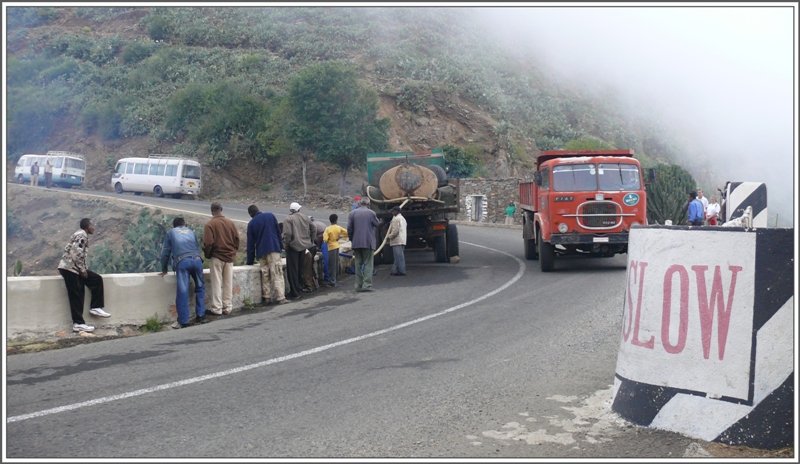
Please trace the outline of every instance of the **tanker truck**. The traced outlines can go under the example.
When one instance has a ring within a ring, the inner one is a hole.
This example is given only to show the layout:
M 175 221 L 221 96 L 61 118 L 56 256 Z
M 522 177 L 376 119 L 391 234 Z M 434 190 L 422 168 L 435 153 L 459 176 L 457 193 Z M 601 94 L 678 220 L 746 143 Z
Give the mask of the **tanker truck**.
M 370 199 L 370 207 L 382 221 L 377 233 L 379 245 L 384 241 L 392 216 L 389 209 L 398 205 L 407 223 L 407 250 L 418 249 L 432 251 L 436 262 L 457 262 L 459 251 L 457 225 L 449 223 L 459 211 L 458 184 L 450 183 L 445 169 L 443 149 L 436 149 L 426 152 L 367 153 L 367 170 L 368 184 L 364 185 L 362 193 Z M 387 242 L 375 256 L 375 264 L 390 264 L 394 261 L 391 250 Z

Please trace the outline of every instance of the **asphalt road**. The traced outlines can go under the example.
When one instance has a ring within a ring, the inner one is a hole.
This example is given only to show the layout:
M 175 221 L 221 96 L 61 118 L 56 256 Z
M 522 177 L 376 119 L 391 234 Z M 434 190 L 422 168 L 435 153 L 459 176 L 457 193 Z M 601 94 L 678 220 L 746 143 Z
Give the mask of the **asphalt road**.
M 630 426 L 609 410 L 619 337 L 625 274 L 625 258 L 557 260 L 555 273 L 540 273 L 537 261 L 524 261 L 519 229 L 460 226 L 460 264 L 435 264 L 431 252 L 407 252 L 408 276 L 390 277 L 388 266 L 379 266 L 372 293 L 353 293 L 351 275 L 338 288 L 322 290 L 300 301 L 185 329 L 82 345 L 59 350 L 11 356 L 6 358 L 6 452 L 8 458 L 547 458 L 695 458 L 701 442 L 672 433 Z M 208 215 L 208 202 L 131 196 L 125 198 Z M 227 217 L 247 221 L 246 205 L 224 204 Z M 304 211 L 324 219 L 328 211 Z

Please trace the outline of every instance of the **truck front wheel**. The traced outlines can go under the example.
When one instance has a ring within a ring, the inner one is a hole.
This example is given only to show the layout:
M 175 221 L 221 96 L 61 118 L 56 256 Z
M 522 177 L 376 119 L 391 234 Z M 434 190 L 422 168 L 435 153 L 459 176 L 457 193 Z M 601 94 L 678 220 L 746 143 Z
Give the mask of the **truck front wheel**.
M 538 260 L 539 256 L 537 250 L 537 243 L 532 239 L 528 239 L 524 238 L 524 248 L 525 258 L 528 260 Z
M 554 266 L 554 248 L 552 244 L 543 242 L 541 235 L 541 231 L 537 229 L 536 241 L 538 246 L 540 266 L 542 272 L 548 272 L 553 270 Z

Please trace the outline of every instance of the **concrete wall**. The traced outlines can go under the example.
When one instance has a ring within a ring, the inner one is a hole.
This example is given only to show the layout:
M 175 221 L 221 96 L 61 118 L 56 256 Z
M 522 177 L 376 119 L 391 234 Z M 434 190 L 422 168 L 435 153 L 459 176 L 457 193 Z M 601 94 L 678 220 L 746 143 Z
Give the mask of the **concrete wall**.
M 780 448 L 792 445 L 794 426 L 794 271 L 794 229 L 761 229 L 751 230 L 711 227 L 700 228 L 651 226 L 632 230 L 630 236 L 627 279 L 612 409 L 635 424 L 673 431 L 704 440 L 762 448 Z
M 90 291 L 86 289 L 84 317 L 88 323 L 100 328 L 127 325 L 143 325 L 147 319 L 154 316 L 163 321 L 177 320 L 177 315 L 175 307 L 176 285 L 175 273 L 171 272 L 163 277 L 156 273 L 122 274 L 103 274 L 106 310 L 113 315 L 109 318 L 97 318 L 89 314 Z M 25 338 L 39 339 L 60 331 L 71 331 L 72 323 L 64 279 L 60 276 L 8 277 L 6 284 L 6 300 L 7 316 L 6 337 L 10 340 Z M 246 300 L 254 304 L 262 303 L 260 270 L 258 266 L 234 266 L 233 293 L 233 307 L 240 308 Z M 210 285 L 209 270 L 204 271 L 206 285 Z M 194 307 L 193 296 L 190 296 L 190 307 L 193 315 Z M 210 297 L 207 286 L 206 297 L 206 308 Z

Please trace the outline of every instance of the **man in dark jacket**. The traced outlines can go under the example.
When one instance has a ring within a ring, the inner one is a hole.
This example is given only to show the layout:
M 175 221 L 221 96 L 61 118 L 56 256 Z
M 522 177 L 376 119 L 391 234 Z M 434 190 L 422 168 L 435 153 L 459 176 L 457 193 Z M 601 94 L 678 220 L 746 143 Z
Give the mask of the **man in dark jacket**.
M 296 202 L 292 202 L 289 209 L 290 214 L 283 222 L 283 243 L 286 254 L 286 270 L 290 289 L 289 298 L 300 298 L 302 293 L 308 293 L 312 290 L 305 286 L 302 281 L 301 268 L 305 254 L 315 248 L 313 240 L 316 234 L 316 229 L 307 216 L 299 212 L 302 206 Z
M 355 291 L 360 292 L 372 291 L 373 259 L 373 254 L 376 247 L 376 229 L 380 223 L 375 212 L 368 208 L 370 198 L 364 197 L 360 199 L 358 208 L 349 213 L 347 231 L 351 239 L 355 271 Z
M 246 264 L 252 265 L 257 257 L 260 266 L 261 274 L 262 297 L 266 303 L 287 304 L 285 293 L 285 284 L 283 268 L 281 260 L 282 239 L 277 219 L 272 212 L 260 212 L 256 205 L 250 205 L 247 210 L 251 218 L 247 228 L 247 251 Z
M 172 267 L 176 274 L 177 285 L 176 300 L 177 320 L 171 327 L 177 329 L 189 326 L 189 278 L 193 280 L 195 287 L 195 305 L 196 321 L 201 324 L 208 322 L 205 315 L 205 288 L 203 272 L 203 264 L 197 240 L 194 231 L 186 226 L 183 217 L 176 217 L 173 221 L 173 228 L 167 234 L 163 243 L 161 254 L 161 264 L 162 272 L 158 275 L 163 276 L 167 274 L 169 260 L 172 259 Z

